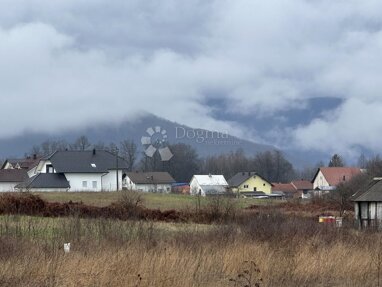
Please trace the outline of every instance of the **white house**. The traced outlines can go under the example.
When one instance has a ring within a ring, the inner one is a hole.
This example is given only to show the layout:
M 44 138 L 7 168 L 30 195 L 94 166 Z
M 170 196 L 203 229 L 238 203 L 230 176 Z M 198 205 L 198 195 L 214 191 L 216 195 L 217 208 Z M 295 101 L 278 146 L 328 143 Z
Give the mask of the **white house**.
M 169 193 L 171 190 L 172 184 L 176 182 L 168 172 L 127 172 L 124 181 L 124 185 L 127 189 L 145 192 L 152 192 Z
M 226 180 L 223 175 L 214 175 L 208 174 L 210 175 L 194 175 L 191 180 L 190 183 L 190 194 L 193 195 L 199 195 L 203 196 L 215 194 L 222 194 L 226 192 L 228 187 L 228 184 Z
M 0 192 L 10 192 L 14 191 L 16 186 L 28 178 L 26 169 L 0 169 Z
M 352 167 L 320 167 L 317 171 L 312 181 L 313 185 L 313 190 L 323 192 L 328 192 L 335 189 L 338 184 L 348 181 L 353 177 L 361 173 L 362 172 L 360 168 Z
M 122 185 L 124 174 L 124 170 L 128 168 L 126 161 L 107 151 L 95 150 L 89 151 L 57 151 L 51 155 L 40 160 L 33 174 L 29 174 L 30 178 L 24 182 L 16 186 L 16 189 L 23 190 L 40 191 L 109 191 L 122 190 Z

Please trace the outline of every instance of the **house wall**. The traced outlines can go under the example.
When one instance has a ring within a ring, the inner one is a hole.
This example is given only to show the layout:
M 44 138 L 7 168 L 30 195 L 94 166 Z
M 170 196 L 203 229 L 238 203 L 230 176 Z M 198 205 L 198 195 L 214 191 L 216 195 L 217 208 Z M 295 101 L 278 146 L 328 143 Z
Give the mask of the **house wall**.
M 30 192 L 67 192 L 72 191 L 64 188 L 31 188 L 27 190 Z M 19 191 L 23 191 L 25 190 L 21 190 Z
M 110 170 L 108 173 L 103 175 L 102 178 L 102 190 L 105 191 L 116 191 L 117 189 L 117 181 L 116 179 L 117 175 L 117 171 L 115 170 Z M 124 171 L 120 170 L 118 172 L 118 181 L 119 187 L 118 185 L 119 190 L 122 190 L 124 184 L 122 179 L 123 177 L 123 172 Z
M 36 173 L 38 172 L 42 173 L 46 173 L 46 167 L 47 165 L 51 165 L 52 163 L 49 161 L 45 161 L 40 164 L 42 165 L 39 165 L 36 169 Z M 54 171 L 52 172 L 56 173 L 56 171 L 57 170 L 53 169 Z
M 233 189 L 234 192 L 254 192 L 255 187 L 257 192 L 263 192 L 267 194 L 271 194 L 272 190 L 272 188 L 271 184 L 266 181 L 259 176 L 252 176 L 244 182 L 237 188 Z
M 369 227 L 373 227 L 377 226 L 382 229 L 382 202 L 355 202 L 354 205 L 354 210 L 355 218 L 359 227 L 363 227 L 364 228 Z
M 0 185 L 0 192 L 10 192 L 14 191 L 14 187 L 18 184 L 20 183 L 18 182 L 1 182 Z
M 148 192 L 168 193 L 171 192 L 171 184 L 136 184 L 135 186 L 135 190 L 139 191 Z
M 3 169 L 11 169 L 14 167 L 7 161 Z
M 198 195 L 200 191 L 200 195 L 205 196 L 205 192 L 204 191 L 200 186 L 197 180 L 195 179 L 197 178 L 192 178 L 191 182 L 190 183 L 190 194 L 193 195 Z
M 100 173 L 65 173 L 65 175 L 70 185 L 70 191 L 101 191 L 102 189 L 101 178 L 102 174 Z M 93 181 L 97 182 L 97 187 L 93 189 Z M 87 187 L 83 187 L 83 181 L 87 181 Z
M 328 187 L 330 186 L 326 179 L 321 171 L 319 171 L 313 182 L 313 189 L 316 189 L 318 187 L 321 189 L 325 189 L 321 187 Z
M 144 192 L 162 192 L 167 193 L 171 192 L 171 184 L 136 184 L 127 176 L 126 175 L 124 186 L 125 187 L 129 190 L 134 190 Z

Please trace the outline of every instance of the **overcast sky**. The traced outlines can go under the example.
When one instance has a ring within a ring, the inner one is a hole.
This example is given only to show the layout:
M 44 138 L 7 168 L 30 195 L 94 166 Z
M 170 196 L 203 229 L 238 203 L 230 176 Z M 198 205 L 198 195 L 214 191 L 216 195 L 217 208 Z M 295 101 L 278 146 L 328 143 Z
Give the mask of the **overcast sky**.
M 1 124 L 0 137 L 8 137 L 30 130 L 52 131 L 95 123 L 99 121 L 119 121 L 126 118 L 133 118 L 146 111 L 168 119 L 192 126 L 225 131 L 261 142 L 330 152 L 339 151 L 353 152 L 363 147 L 379 153 L 382 144 L 382 1 L 340 1 L 314 1 L 194 0 L 185 1 L 173 0 L 112 0 L 108 1 L 62 0 L 53 1 L 43 0 L 0 0 L 0 90 Z

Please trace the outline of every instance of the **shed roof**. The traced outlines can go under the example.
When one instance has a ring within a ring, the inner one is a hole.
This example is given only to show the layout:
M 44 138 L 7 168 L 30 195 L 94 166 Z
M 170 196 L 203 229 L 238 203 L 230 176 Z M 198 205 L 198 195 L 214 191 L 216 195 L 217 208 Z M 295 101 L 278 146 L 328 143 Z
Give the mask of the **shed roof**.
M 298 190 L 312 190 L 313 188 L 313 183 L 307 180 L 295 180 L 290 183 Z
M 28 178 L 27 171 L 24 169 L 1 169 L 0 172 L 0 182 L 21 182 Z
M 373 180 L 367 187 L 359 191 L 352 196 L 352 200 L 358 202 L 382 202 L 382 180 Z
M 130 180 L 136 184 L 170 184 L 175 183 L 175 181 L 173 177 L 167 172 L 129 172 L 125 174 L 130 178 Z
M 41 173 L 32 177 L 17 185 L 16 188 L 70 188 L 70 185 L 64 174 L 56 173 Z
M 290 183 L 273 183 L 272 192 L 285 192 L 289 193 L 293 192 L 297 192 L 297 189 Z

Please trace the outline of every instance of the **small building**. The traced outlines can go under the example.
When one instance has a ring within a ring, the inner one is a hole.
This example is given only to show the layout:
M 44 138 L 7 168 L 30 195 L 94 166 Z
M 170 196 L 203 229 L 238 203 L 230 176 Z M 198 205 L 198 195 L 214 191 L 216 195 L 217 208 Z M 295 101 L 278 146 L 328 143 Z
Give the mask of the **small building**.
M 310 198 L 313 191 L 313 186 L 312 182 L 307 180 L 302 179 L 300 180 L 295 180 L 291 182 L 291 184 L 295 189 L 297 192 L 298 199 L 299 198 L 306 199 Z
M 127 172 L 124 181 L 124 187 L 129 190 L 133 190 L 145 192 L 152 192 L 167 193 L 171 192 L 172 185 L 176 182 L 171 175 L 167 172 Z
M 203 196 L 210 195 L 216 195 L 223 194 L 227 193 L 228 186 L 229 186 L 226 180 L 223 175 L 214 175 L 208 174 L 210 175 L 194 175 L 191 180 L 190 183 L 190 194 L 193 195 L 199 195 Z
M 29 191 L 34 192 L 32 191 L 47 192 L 61 192 L 70 190 L 70 186 L 68 181 L 64 174 L 60 173 L 40 173 L 32 177 L 17 185 L 16 189 L 20 191 Z
M 0 169 L 0 192 L 10 192 L 15 191 L 15 187 L 22 182 L 28 178 L 27 171 L 24 169 Z
M 257 173 L 255 172 L 239 172 L 227 181 L 233 193 L 239 193 L 246 196 L 258 196 L 259 194 L 268 195 L 272 194 L 272 184 L 266 179 Z
M 355 176 L 361 174 L 361 169 L 354 167 L 320 167 L 317 171 L 312 181 L 314 193 L 318 195 L 324 194 L 336 189 L 337 185 L 344 182 L 348 181 Z
M 382 178 L 375 178 L 367 187 L 353 195 L 352 199 L 354 203 L 354 212 L 356 223 L 360 228 L 375 227 L 382 228 Z
M 292 183 L 272 183 L 272 193 L 274 194 L 281 193 L 285 195 L 285 198 L 299 198 L 299 196 L 298 192 L 295 187 L 295 186 L 292 185 Z

